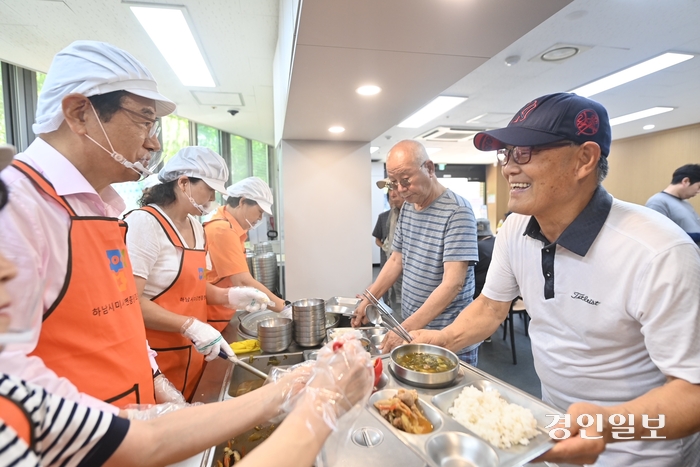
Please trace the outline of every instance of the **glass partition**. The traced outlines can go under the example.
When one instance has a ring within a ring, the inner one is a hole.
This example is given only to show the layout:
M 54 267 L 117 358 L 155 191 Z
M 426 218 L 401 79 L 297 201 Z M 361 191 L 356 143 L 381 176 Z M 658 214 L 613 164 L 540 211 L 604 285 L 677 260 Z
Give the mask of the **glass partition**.
M 4 100 L 3 81 L 0 74 L 0 144 L 7 144 L 6 132 L 5 119 Z

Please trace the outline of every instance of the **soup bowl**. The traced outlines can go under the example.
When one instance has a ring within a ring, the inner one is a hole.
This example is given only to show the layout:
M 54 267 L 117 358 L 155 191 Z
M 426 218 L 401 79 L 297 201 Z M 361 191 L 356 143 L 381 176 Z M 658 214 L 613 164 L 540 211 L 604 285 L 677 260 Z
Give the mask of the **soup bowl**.
M 391 353 L 391 358 L 390 367 L 395 376 L 400 380 L 412 386 L 424 388 L 437 388 L 449 386 L 455 381 L 459 374 L 460 361 L 456 354 L 446 349 L 434 345 L 426 344 L 407 344 L 395 348 Z M 421 353 L 444 357 L 454 364 L 453 368 L 446 371 L 431 373 L 418 371 L 407 368 L 398 363 L 399 358 L 410 353 Z

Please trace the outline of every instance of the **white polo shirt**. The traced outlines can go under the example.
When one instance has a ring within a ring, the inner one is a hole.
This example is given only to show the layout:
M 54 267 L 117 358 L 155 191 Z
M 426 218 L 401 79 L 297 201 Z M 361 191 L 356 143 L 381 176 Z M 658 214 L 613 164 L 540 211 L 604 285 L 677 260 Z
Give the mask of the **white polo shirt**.
M 541 381 L 544 400 L 563 409 L 578 401 L 587 401 L 601 405 L 613 405 L 633 399 L 664 383 L 669 375 L 697 385 L 700 381 L 700 250 L 676 224 L 647 208 L 614 199 L 600 186 L 589 204 L 553 244 L 544 238 L 534 217 L 512 214 L 497 235 L 492 260 L 482 294 L 494 300 L 509 301 L 521 294 L 531 318 L 530 332 L 535 368 Z M 676 457 L 680 441 L 630 442 L 610 444 L 598 464 L 603 465 L 647 465 L 656 467 L 680 465 Z M 608 457 L 616 452 L 627 451 L 626 458 Z

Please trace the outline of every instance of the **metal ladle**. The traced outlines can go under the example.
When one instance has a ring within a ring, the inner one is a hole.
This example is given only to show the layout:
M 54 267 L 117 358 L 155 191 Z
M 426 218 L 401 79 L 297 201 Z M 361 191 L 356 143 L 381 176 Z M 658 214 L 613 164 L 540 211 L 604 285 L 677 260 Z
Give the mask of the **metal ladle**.
M 370 301 L 371 305 L 368 305 L 365 310 L 365 315 L 372 324 L 379 325 L 393 332 L 403 340 L 408 342 L 412 342 L 412 338 L 408 332 L 393 316 L 390 311 L 385 309 L 379 301 L 366 289 L 364 296 Z

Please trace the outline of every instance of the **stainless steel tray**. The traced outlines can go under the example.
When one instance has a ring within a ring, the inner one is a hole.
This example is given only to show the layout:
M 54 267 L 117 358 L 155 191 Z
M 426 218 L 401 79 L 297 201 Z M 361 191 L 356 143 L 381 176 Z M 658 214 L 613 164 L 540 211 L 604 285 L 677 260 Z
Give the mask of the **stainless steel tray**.
M 341 315 L 347 316 L 351 316 L 358 306 L 361 301 L 360 299 L 343 297 L 333 297 L 325 301 L 325 305 L 327 314 L 334 314 L 339 317 Z
M 559 414 L 560 411 L 549 406 L 540 400 L 476 368 L 461 362 L 459 375 L 451 387 L 439 389 L 426 389 L 414 387 L 398 380 L 389 369 L 388 356 L 384 356 L 384 371 L 387 376 L 386 384 L 371 396 L 367 409 L 384 425 L 387 432 L 391 432 L 426 462 L 430 467 L 440 467 L 452 461 L 457 465 L 470 465 L 508 467 L 514 467 L 522 465 L 551 449 L 554 444 L 544 427 L 552 421 L 546 414 Z M 451 406 L 463 388 L 470 385 L 482 390 L 498 390 L 502 397 L 509 402 L 530 409 L 537 421 L 539 434 L 526 446 L 518 445 L 505 450 L 490 444 L 452 418 L 447 411 Z M 373 405 L 375 401 L 388 398 L 397 392 L 399 388 L 414 389 L 418 392 L 420 406 L 426 416 L 435 425 L 432 433 L 420 435 L 410 434 L 397 429 L 384 419 Z

